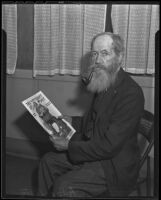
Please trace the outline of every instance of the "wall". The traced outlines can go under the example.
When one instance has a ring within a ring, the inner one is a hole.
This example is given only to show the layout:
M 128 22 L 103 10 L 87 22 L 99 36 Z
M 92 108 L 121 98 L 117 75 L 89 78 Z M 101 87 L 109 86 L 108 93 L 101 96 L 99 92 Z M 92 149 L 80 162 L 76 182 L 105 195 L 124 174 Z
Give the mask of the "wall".
M 35 142 L 44 143 L 48 143 L 48 137 L 46 133 L 33 119 L 21 103 L 25 99 L 32 95 L 37 91 L 42 90 L 47 96 L 58 108 L 63 114 L 71 116 L 78 115 L 82 115 L 85 109 L 87 109 L 90 103 L 92 96 L 85 91 L 81 90 L 78 77 L 70 76 L 61 76 L 57 75 L 53 77 L 41 77 L 34 79 L 32 77 L 31 71 L 27 70 L 23 71 L 19 70 L 12 76 L 7 76 L 6 99 L 6 123 L 7 151 L 12 152 L 23 153 L 28 152 L 27 154 L 37 155 L 39 150 L 40 149 L 35 146 Z M 143 90 L 145 98 L 145 108 L 153 113 L 154 113 L 154 78 L 150 77 L 135 77 L 134 78 L 141 86 Z M 18 140 L 23 140 L 23 143 L 22 143 Z
M 27 136 L 22 131 L 18 129 L 19 122 L 22 118 L 26 116 L 30 119 L 29 115 L 25 112 L 26 110 L 21 103 L 22 101 L 32 95 L 37 91 L 42 90 L 46 95 L 58 108 L 63 114 L 71 116 L 76 115 L 82 115 L 84 111 L 90 102 L 92 96 L 89 93 L 79 89 L 79 78 L 70 76 L 61 76 L 57 75 L 52 78 L 45 77 L 34 79 L 29 76 L 29 70 L 28 75 L 22 76 L 22 73 L 18 72 L 13 76 L 7 76 L 6 101 L 6 105 L 7 129 L 6 136 L 9 137 L 27 139 L 28 134 Z M 154 78 L 150 77 L 133 77 L 140 85 L 143 90 L 145 98 L 145 108 L 153 113 L 154 113 Z M 33 122 L 33 127 L 35 123 L 31 120 L 31 124 Z M 33 139 L 36 139 L 33 134 Z M 25 126 L 25 124 L 22 125 Z
M 13 76 L 7 76 L 6 99 L 6 138 L 7 136 L 6 145 L 7 151 L 13 153 L 33 155 L 38 155 L 41 149 L 36 147 L 35 143 L 48 143 L 48 138 L 47 134 L 38 124 L 26 110 L 21 102 L 25 99 L 32 95 L 36 92 L 40 90 L 44 92 L 48 98 L 52 101 L 63 114 L 71 116 L 76 115 L 82 115 L 84 111 L 88 106 L 90 102 L 92 96 L 85 92 L 81 92 L 81 88 L 79 88 L 79 77 L 63 76 L 54 76 L 54 78 L 44 77 L 45 78 L 33 79 L 32 76 L 31 71 L 25 70 L 25 75 L 23 69 L 22 71 L 18 70 Z
M 23 122 L 22 126 L 25 126 L 26 121 L 23 121 L 22 118 L 27 116 L 29 121 L 33 122 L 33 126 L 35 124 L 30 116 L 24 107 L 21 103 L 22 101 L 40 90 L 44 92 L 46 95 L 57 107 L 64 115 L 81 115 L 83 112 L 82 106 L 86 107 L 88 102 L 88 93 L 84 92 L 81 96 L 81 98 L 85 97 L 85 101 L 83 106 L 83 101 L 81 104 L 75 106 L 76 100 L 80 99 L 78 92 L 79 91 L 78 84 L 79 80 L 77 77 L 63 76 L 56 76 L 52 78 L 33 79 L 28 77 L 18 77 L 17 72 L 15 75 L 7 78 L 7 94 L 6 98 L 7 102 L 7 111 L 6 109 L 7 117 L 7 131 L 6 136 L 9 137 L 27 139 L 28 135 L 27 135 L 21 130 L 19 130 L 19 126 Z M 31 135 L 32 139 L 37 139 L 32 135 Z

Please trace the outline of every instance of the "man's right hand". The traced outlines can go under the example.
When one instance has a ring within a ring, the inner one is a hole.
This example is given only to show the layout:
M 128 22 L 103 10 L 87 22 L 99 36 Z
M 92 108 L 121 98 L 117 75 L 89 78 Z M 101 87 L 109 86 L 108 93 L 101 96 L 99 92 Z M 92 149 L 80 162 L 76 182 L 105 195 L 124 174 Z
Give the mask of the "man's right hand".
M 59 151 L 66 151 L 68 149 L 68 145 L 69 141 L 68 139 L 63 137 L 49 136 L 49 138 L 55 148 Z
M 64 119 L 71 124 L 72 124 L 72 117 L 65 115 L 63 115 L 57 118 Z

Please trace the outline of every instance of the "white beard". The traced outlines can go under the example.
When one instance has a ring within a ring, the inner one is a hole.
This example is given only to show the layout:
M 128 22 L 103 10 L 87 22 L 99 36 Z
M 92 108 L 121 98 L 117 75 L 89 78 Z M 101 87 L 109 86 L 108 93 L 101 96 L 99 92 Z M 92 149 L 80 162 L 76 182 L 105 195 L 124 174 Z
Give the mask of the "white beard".
M 108 67 L 104 66 L 97 66 L 100 68 L 96 68 L 94 67 L 96 66 L 91 67 L 96 69 L 94 70 L 92 78 L 90 82 L 87 87 L 87 89 L 91 92 L 95 93 L 95 92 L 99 93 L 107 89 L 113 84 L 114 84 L 117 74 L 119 68 L 120 68 L 118 63 L 115 62 L 111 64 Z

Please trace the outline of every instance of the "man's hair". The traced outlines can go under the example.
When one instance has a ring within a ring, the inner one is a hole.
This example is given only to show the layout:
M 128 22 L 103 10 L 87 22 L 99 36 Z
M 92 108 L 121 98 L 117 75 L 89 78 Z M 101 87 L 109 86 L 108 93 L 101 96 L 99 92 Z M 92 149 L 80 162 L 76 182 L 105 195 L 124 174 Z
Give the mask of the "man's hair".
M 91 46 L 92 48 L 93 46 L 93 44 L 96 38 L 99 38 L 97 37 L 106 35 L 110 36 L 113 40 L 112 47 L 116 55 L 119 56 L 120 54 L 124 55 L 124 42 L 122 38 L 121 39 L 120 35 L 111 33 L 112 32 L 103 32 L 98 34 L 92 39 Z

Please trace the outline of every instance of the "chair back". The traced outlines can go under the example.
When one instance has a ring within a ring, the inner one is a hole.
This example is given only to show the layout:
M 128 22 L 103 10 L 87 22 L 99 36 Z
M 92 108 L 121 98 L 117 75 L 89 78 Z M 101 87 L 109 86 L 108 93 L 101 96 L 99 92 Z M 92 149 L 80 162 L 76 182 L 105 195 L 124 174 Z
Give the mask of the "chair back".
M 151 150 L 154 143 L 154 115 L 150 112 L 146 110 L 144 110 L 142 117 L 140 121 L 138 135 L 139 144 L 141 152 L 141 159 L 139 168 L 141 168 L 143 165 Z

